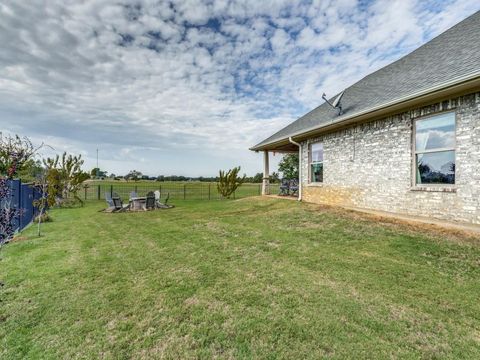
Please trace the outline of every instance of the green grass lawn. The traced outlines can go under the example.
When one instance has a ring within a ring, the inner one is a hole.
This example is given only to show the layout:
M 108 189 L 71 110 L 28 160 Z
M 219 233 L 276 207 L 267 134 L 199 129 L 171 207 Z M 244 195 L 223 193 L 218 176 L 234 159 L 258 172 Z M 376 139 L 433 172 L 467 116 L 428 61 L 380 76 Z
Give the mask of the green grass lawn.
M 477 239 L 435 230 L 387 222 L 364 215 L 285 200 L 253 198 L 234 201 L 177 201 L 175 209 L 143 213 L 106 214 L 97 212 L 104 203 L 88 203 L 84 208 L 52 210 L 54 222 L 44 225 L 44 237 L 36 238 L 34 228 L 27 229 L 20 239 L 6 246 L 0 264 L 0 278 L 6 284 L 0 291 L 0 359 L 40 358 L 44 359 L 203 358 L 356 358 L 480 358 L 480 246 Z

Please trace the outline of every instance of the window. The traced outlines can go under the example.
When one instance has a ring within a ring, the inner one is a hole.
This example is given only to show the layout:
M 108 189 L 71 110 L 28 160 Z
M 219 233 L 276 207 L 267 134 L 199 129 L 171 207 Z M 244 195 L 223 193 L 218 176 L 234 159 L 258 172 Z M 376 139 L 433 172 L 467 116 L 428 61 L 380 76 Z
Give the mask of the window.
M 416 185 L 429 184 L 455 184 L 455 113 L 446 113 L 440 115 L 429 117 L 424 119 L 420 119 L 415 122 L 415 161 Z
M 323 143 L 312 143 L 310 146 L 310 182 L 315 183 L 323 182 Z

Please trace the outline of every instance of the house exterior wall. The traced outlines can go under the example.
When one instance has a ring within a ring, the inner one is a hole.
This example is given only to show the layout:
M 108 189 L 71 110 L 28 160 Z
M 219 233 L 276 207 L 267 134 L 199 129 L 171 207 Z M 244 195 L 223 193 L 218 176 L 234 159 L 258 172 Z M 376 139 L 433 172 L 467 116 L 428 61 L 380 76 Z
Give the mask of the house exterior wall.
M 480 224 L 480 91 L 398 114 L 379 120 L 357 125 L 302 142 L 302 155 L 301 159 L 303 192 L 302 199 L 310 202 L 361 208 L 455 221 Z M 445 111 L 454 111 L 456 115 L 456 179 L 454 187 L 422 186 L 415 186 L 414 179 L 412 133 L 414 120 L 429 115 L 440 113 Z M 309 184 L 309 143 L 322 141 L 324 148 L 324 165 L 323 184 Z

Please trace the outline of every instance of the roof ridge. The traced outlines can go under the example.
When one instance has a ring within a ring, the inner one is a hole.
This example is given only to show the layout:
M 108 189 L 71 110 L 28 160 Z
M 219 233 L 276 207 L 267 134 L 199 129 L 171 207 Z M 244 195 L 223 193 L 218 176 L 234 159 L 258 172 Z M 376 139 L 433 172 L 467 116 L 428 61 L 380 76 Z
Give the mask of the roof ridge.
M 344 104 L 345 119 L 358 113 L 364 113 L 387 104 L 392 104 L 407 96 L 421 92 L 436 91 L 442 87 L 473 74 L 474 77 L 480 70 L 480 9 L 407 54 L 396 60 L 365 76 L 345 89 Z M 337 119 L 336 113 L 324 102 L 279 130 L 253 147 L 253 149 L 275 143 L 284 141 L 290 136 L 301 134 L 308 129 L 320 127 L 330 124 Z

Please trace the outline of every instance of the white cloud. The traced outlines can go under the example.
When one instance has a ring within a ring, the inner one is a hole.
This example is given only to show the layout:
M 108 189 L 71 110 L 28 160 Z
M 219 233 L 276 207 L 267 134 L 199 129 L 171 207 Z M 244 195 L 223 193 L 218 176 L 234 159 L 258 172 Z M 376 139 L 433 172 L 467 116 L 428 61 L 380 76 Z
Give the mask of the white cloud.
M 480 8 L 475 1 L 446 1 L 442 4 L 409 0 L 388 2 L 378 1 L 367 4 L 351 0 L 333 1 L 222 1 L 218 0 L 166 1 L 147 0 L 134 2 L 93 0 L 87 2 L 51 0 L 42 5 L 11 0 L 0 3 L 0 128 L 50 143 L 59 151 L 67 150 L 85 154 L 89 166 L 94 164 L 95 149 L 100 147 L 101 161 L 117 173 L 136 168 L 148 174 L 167 173 L 211 175 L 219 168 L 241 164 L 249 174 L 261 170 L 261 161 L 248 148 L 320 103 L 322 93 L 333 94 L 374 70 L 396 59 Z

